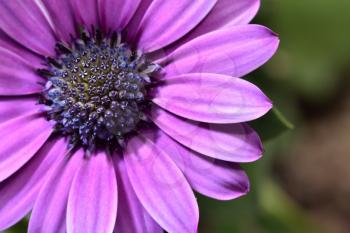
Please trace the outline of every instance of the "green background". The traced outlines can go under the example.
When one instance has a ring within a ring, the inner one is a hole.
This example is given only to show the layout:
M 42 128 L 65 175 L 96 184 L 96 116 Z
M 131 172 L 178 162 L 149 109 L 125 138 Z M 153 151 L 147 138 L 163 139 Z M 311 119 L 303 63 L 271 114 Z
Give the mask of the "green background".
M 221 202 L 199 196 L 201 215 L 200 232 L 209 233 L 350 233 L 350 192 L 344 191 L 350 188 L 350 177 L 341 176 L 350 168 L 350 148 L 345 145 L 350 139 L 349 89 L 350 59 L 350 1 L 344 0 L 264 0 L 260 11 L 253 23 L 266 25 L 280 35 L 281 45 L 277 55 L 264 67 L 250 75 L 248 79 L 260 86 L 272 99 L 276 108 L 295 126 L 293 127 L 287 122 L 282 123 L 271 113 L 263 119 L 253 123 L 264 139 L 265 151 L 264 157 L 260 161 L 245 165 L 251 180 L 251 190 L 248 195 L 240 199 L 227 202 Z M 329 180 L 341 180 L 339 188 L 334 188 Z M 344 128 L 345 133 L 340 134 L 336 129 Z M 331 166 L 335 160 L 338 166 Z M 337 152 L 330 149 L 341 148 Z

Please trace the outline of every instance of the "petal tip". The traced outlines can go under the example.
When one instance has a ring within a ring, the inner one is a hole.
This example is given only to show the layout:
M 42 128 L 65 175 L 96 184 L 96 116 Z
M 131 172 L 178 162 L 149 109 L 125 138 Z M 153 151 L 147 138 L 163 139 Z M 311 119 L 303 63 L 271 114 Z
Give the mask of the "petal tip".
M 255 162 L 259 160 L 263 157 L 263 153 L 259 153 L 258 155 L 253 158 L 250 162 Z
M 242 193 L 242 196 L 247 195 L 250 191 L 250 182 L 248 181 L 245 188 Z
M 247 195 L 250 191 L 250 184 L 248 176 L 246 174 L 246 179 L 245 181 L 241 183 L 241 190 L 237 191 L 237 189 L 234 190 L 229 194 L 218 197 L 220 196 L 218 196 L 214 199 L 217 199 L 223 201 L 229 201 L 240 198 Z
M 274 38 L 278 41 L 279 41 L 279 39 L 280 35 L 276 32 L 269 28 L 265 26 L 260 25 L 258 26 L 263 27 L 261 28 L 267 32 L 267 34 L 268 34 Z
M 250 191 L 250 184 L 248 175 L 245 173 L 243 173 L 244 175 L 240 183 L 236 186 L 232 187 L 232 191 L 229 193 L 227 193 L 219 195 L 211 196 L 213 198 L 217 200 L 224 201 L 231 201 L 242 197 L 247 195 Z
M 235 197 L 234 197 L 230 200 L 235 199 L 236 199 L 247 195 L 250 191 L 250 184 L 248 176 L 247 179 L 245 183 L 243 184 L 242 185 L 242 189 L 240 193 L 238 194 L 236 193 Z
M 278 43 L 280 41 L 279 36 L 280 38 L 280 34 L 271 30 L 270 28 L 269 30 L 272 36 L 273 36 L 277 39 Z
M 273 30 L 266 28 L 268 29 L 270 34 L 271 34 L 274 44 L 274 52 L 275 54 L 278 49 L 280 44 L 280 34 L 276 33 L 278 32 L 271 31 Z
M 261 95 L 262 93 L 262 100 L 261 104 L 262 108 L 263 108 L 261 112 L 261 116 L 259 117 L 261 117 L 268 113 L 273 107 L 273 101 L 262 92 Z
M 272 100 L 270 100 L 267 96 L 266 99 L 266 106 L 267 112 L 271 110 L 273 108 L 273 104 Z
M 252 128 L 247 125 L 245 125 L 246 129 L 249 133 L 250 134 L 249 139 L 251 143 L 251 147 L 252 149 L 250 158 L 251 158 L 248 162 L 254 162 L 262 158 L 264 153 L 264 149 L 263 144 L 258 134 Z

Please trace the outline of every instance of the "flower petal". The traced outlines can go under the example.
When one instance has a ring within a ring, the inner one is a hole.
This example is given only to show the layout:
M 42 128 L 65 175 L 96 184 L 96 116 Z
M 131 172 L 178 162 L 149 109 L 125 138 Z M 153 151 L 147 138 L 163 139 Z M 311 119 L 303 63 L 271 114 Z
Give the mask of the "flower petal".
M 44 80 L 39 75 L 35 73 L 35 69 L 29 62 L 25 60 L 17 54 L 6 49 L 0 47 L 0 55 L 1 59 L 0 68 L 0 95 L 6 95 L 10 96 L 19 95 L 24 95 L 28 94 L 39 93 L 44 87 L 37 82 L 41 82 Z
M 114 30 L 120 31 L 124 29 L 131 19 L 135 13 L 138 7 L 141 2 L 141 0 L 98 0 L 98 5 L 100 20 L 103 28 L 107 33 L 109 30 L 116 31 Z
M 0 30 L 0 48 L 4 48 L 6 50 L 10 51 L 14 54 L 16 54 L 26 61 L 30 61 L 30 64 L 33 69 L 36 69 L 45 68 L 44 61 L 43 57 L 24 47 L 4 33 L 4 32 Z
M 57 140 L 57 138 L 51 138 L 37 153 L 27 164 L 13 175 L 1 183 L 0 184 L 0 231 L 6 229 L 20 220 L 30 211 L 34 204 L 34 202 L 37 197 L 39 191 L 47 177 L 57 165 L 57 160 L 63 156 L 65 152 L 66 143 L 63 139 Z
M 188 0 L 154 0 L 148 9 L 140 24 L 139 31 L 139 47 L 148 53 L 164 47 L 174 42 L 183 36 L 200 23 L 206 16 L 214 6 L 217 0 L 198 1 Z
M 218 0 L 218 1 L 214 8 L 210 12 L 206 18 L 193 30 L 180 40 L 176 42 L 174 46 L 170 46 L 169 50 L 173 51 L 176 47 L 204 34 L 217 30 L 236 25 L 241 25 L 248 24 L 255 16 L 260 6 L 260 0 Z
M 249 188 L 249 180 L 244 171 L 240 168 L 238 164 L 219 160 L 207 157 L 186 148 L 176 142 L 160 130 L 157 131 L 153 129 L 151 130 L 145 130 L 141 133 L 151 140 L 173 160 L 182 171 L 193 189 L 204 195 L 217 199 L 224 200 L 229 200 L 240 197 L 248 192 Z
M 70 0 L 41 0 L 46 8 L 49 14 L 51 19 L 54 26 L 54 30 L 56 34 L 59 38 L 63 40 L 67 43 L 71 42 L 71 35 L 75 37 L 77 33 L 76 28 L 76 23 L 74 18 L 74 14 L 71 5 Z
M 93 26 L 94 28 L 99 27 L 98 9 L 97 0 L 71 0 L 71 2 L 74 14 L 78 23 L 87 27 L 87 28 L 91 30 Z
M 180 232 L 193 233 L 197 232 L 197 228 L 199 216 L 197 203 L 194 195 L 188 183 L 182 173 L 167 155 L 161 151 L 149 140 L 141 136 L 134 136 L 128 143 L 124 158 L 129 178 L 132 185 L 138 198 L 144 207 L 157 223 L 164 229 L 169 232 Z
M 47 56 L 54 55 L 55 51 L 54 49 L 56 41 L 54 34 L 49 24 L 40 10 L 35 1 L 31 0 L 11 0 L 9 1 L 0 1 L 0 29 L 7 33 L 10 37 L 17 41 L 21 44 L 35 52 L 39 54 Z
M 206 34 L 190 41 L 177 49 L 162 60 L 156 62 L 162 64 L 168 77 L 186 73 L 215 73 L 224 74 L 236 77 L 241 77 L 251 72 L 259 67 L 269 60 L 274 54 L 278 48 L 279 42 L 277 35 L 270 30 L 262 26 L 256 25 L 244 25 L 240 26 L 234 26 Z
M 47 140 L 52 132 L 52 125 L 42 116 L 37 113 L 32 112 L 20 117 L 16 118 L 1 124 L 0 125 L 0 131 L 2 135 L 2 140 L 0 140 L 0 182 L 7 178 L 28 162 Z
M 150 116 L 157 126 L 174 139 L 185 146 L 202 154 L 222 160 L 234 162 L 251 162 L 260 158 L 262 154 L 262 146 L 259 137 L 251 128 L 244 124 L 212 124 L 195 122 L 178 117 L 159 108 L 153 108 Z
M 157 88 L 156 95 L 153 102 L 167 110 L 172 112 L 178 115 L 192 120 L 211 123 L 237 123 L 249 121 L 259 118 L 268 112 L 272 107 L 271 101 L 254 85 L 242 79 L 222 75 L 201 73 L 203 74 L 189 74 L 181 75 L 176 77 L 166 78 L 164 85 Z
M 66 213 L 68 196 L 72 181 L 76 172 L 80 167 L 82 165 L 84 152 L 83 150 L 78 150 L 75 154 L 68 158 L 63 156 L 59 164 L 48 178 L 43 186 L 35 203 L 34 206 L 29 223 L 28 233 L 66 233 Z
M 125 30 L 127 33 L 126 37 L 129 44 L 134 44 L 136 41 L 136 36 L 142 19 L 153 1 L 154 0 L 141 0 L 141 2 L 138 7 L 134 15 L 127 26 Z
M 163 233 L 163 229 L 154 221 L 141 204 L 136 195 L 130 183 L 125 166 L 124 160 L 120 159 L 118 154 L 114 156 L 114 161 L 116 169 L 118 188 L 118 210 L 116 223 L 115 228 L 115 232 L 130 233 Z
M 260 0 L 219 0 L 215 6 L 210 13 L 193 32 L 190 33 L 190 37 L 194 38 L 206 33 L 223 28 L 229 26 L 247 24 L 254 18 L 258 11 L 260 6 Z
M 5 122 L 14 118 L 20 117 L 36 110 L 38 112 L 39 112 L 41 107 L 37 103 L 37 97 L 35 96 L 23 96 L 19 97 L 0 97 L 0 124 L 4 123 Z
M 67 231 L 70 233 L 88 233 L 109 232 L 113 231 L 117 214 L 117 200 L 118 196 L 117 187 L 117 182 L 113 162 L 106 153 L 98 153 L 85 160 L 75 176 L 69 194 L 67 210 Z

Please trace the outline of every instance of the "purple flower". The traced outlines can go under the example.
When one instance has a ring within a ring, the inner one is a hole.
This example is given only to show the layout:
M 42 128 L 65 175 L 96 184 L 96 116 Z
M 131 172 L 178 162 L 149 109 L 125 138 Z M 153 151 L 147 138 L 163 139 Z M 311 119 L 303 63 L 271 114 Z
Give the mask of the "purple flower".
M 248 24 L 259 8 L 259 0 L 37 0 L 2 0 L 0 5 L 0 131 L 2 136 L 0 142 L 0 230 L 10 227 L 30 212 L 29 232 L 38 233 L 77 232 L 108 233 L 114 231 L 124 233 L 154 232 L 193 233 L 197 231 L 199 213 L 193 190 L 210 197 L 222 200 L 230 200 L 246 194 L 249 189 L 249 179 L 237 163 L 253 162 L 261 157 L 262 149 L 259 137 L 245 122 L 259 118 L 272 108 L 271 102 L 257 87 L 241 78 L 268 61 L 277 49 L 279 41 L 275 33 L 262 26 Z

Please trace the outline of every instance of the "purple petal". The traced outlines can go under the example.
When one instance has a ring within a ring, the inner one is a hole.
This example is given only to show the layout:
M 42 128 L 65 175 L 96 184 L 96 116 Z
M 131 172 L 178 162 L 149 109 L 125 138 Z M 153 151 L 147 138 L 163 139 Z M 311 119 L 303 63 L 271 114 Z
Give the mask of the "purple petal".
M 164 229 L 169 232 L 180 232 L 193 233 L 197 232 L 198 219 L 199 217 L 198 208 L 195 197 L 188 183 L 182 173 L 168 156 L 161 151 L 149 140 L 141 136 L 134 136 L 128 143 L 125 155 L 124 156 L 126 168 L 132 185 L 138 198 L 144 207 L 157 223 Z
M 21 219 L 30 211 L 34 204 L 34 202 L 37 197 L 39 191 L 47 177 L 57 165 L 57 160 L 63 156 L 66 151 L 65 149 L 66 145 L 64 139 L 58 140 L 53 138 L 47 142 L 27 164 L 13 175 L 0 184 L 0 231 L 9 227 Z
M 215 73 L 224 74 L 236 77 L 241 77 L 253 71 L 268 61 L 273 56 L 277 49 L 279 44 L 279 40 L 275 33 L 265 27 L 257 25 L 245 25 L 241 26 L 235 26 L 212 32 L 199 37 L 183 45 L 169 55 L 163 60 L 157 62 L 165 65 L 165 71 L 168 76 L 173 76 L 186 73 Z
M 139 31 L 139 47 L 147 52 L 151 52 L 164 47 L 174 42 L 183 36 L 200 23 L 214 6 L 217 0 L 198 1 L 188 0 L 154 0 L 148 9 L 140 24 Z
M 117 219 L 115 227 L 115 232 L 130 233 L 163 233 L 163 231 L 155 221 L 151 218 L 138 199 L 130 183 L 125 166 L 125 162 L 119 158 L 119 155 L 114 155 L 114 160 L 116 169 L 118 184 L 118 208 Z
M 125 30 L 126 32 L 127 30 L 127 41 L 131 44 L 135 43 L 136 39 L 136 36 L 142 19 L 153 0 L 141 0 L 141 2 L 138 7 L 134 15 L 127 26 Z
M 141 133 L 151 140 L 175 162 L 182 171 L 193 189 L 204 195 L 217 199 L 224 200 L 230 200 L 241 196 L 247 193 L 249 189 L 249 181 L 247 176 L 244 171 L 240 168 L 238 164 L 223 161 L 207 157 L 186 148 L 173 140 L 160 130 L 157 131 L 153 130 L 145 130 Z
M 189 34 L 189 38 L 194 38 L 209 32 L 221 29 L 230 26 L 247 24 L 254 18 L 258 11 L 260 6 L 260 0 L 219 0 L 215 6 L 210 13 L 201 23 L 198 27 Z
M 47 140 L 52 132 L 52 124 L 43 117 L 36 113 L 31 112 L 21 117 L 16 118 L 0 124 L 0 131 L 2 136 L 2 140 L 0 140 L 0 182 L 7 178 L 28 162 Z
M 35 111 L 39 112 L 41 107 L 41 106 L 37 104 L 38 100 L 36 96 L 22 96 L 20 97 L 0 97 L 0 124 L 4 123 L 5 122 L 14 118 L 21 117 L 28 114 L 29 113 L 33 112 L 33 110 L 38 109 Z
M 0 55 L 1 59 L 0 68 L 0 95 L 6 95 L 10 96 L 19 95 L 24 95 L 29 94 L 38 93 L 43 90 L 43 86 L 37 83 L 44 81 L 39 75 L 35 73 L 35 69 L 30 63 L 30 61 L 25 60 L 17 54 L 6 49 L 0 47 Z
M 212 124 L 195 122 L 178 117 L 159 108 L 153 108 L 150 116 L 157 126 L 174 139 L 185 146 L 202 154 L 222 160 L 234 162 L 251 162 L 260 158 L 262 154 L 262 146 L 259 137 L 251 128 L 244 124 Z
M 116 31 L 114 30 L 120 31 L 124 29 L 131 19 L 135 13 L 138 7 L 141 2 L 141 0 L 98 0 L 98 5 L 100 20 L 103 28 L 107 33 L 109 30 Z
M 112 161 L 106 153 L 98 153 L 85 160 L 75 176 L 69 194 L 67 210 L 67 231 L 70 233 L 87 233 L 112 232 L 114 228 L 115 222 L 117 215 L 117 200 L 118 196 L 116 175 Z
M 48 178 L 43 186 L 35 203 L 33 209 L 29 223 L 28 233 L 66 233 L 66 213 L 69 190 L 70 190 L 72 181 L 76 172 L 82 165 L 84 152 L 83 150 L 80 150 L 70 157 L 66 157 L 62 156 L 61 161 Z
M 92 29 L 92 26 L 96 27 L 95 28 L 99 26 L 98 11 L 98 9 L 97 0 L 71 0 L 71 5 L 73 9 L 74 15 L 76 16 L 77 22 L 81 25 L 87 26 L 89 28 L 87 29 Z
M 259 118 L 268 112 L 272 107 L 271 101 L 254 85 L 242 79 L 222 75 L 201 73 L 203 74 L 188 74 L 164 79 L 165 83 L 157 89 L 156 96 L 152 101 L 167 110 L 186 118 L 197 121 L 213 123 L 237 123 L 249 121 Z
M 30 61 L 30 64 L 33 69 L 45 68 L 43 57 L 24 47 L 14 40 L 7 35 L 2 31 L 0 29 L 0 48 L 3 48 L 10 51 L 15 54 L 16 54 L 22 58 L 26 61 Z
M 12 0 L 8 1 L 0 1 L 0 29 L 7 33 L 10 37 L 17 41 L 21 44 L 35 52 L 39 54 L 47 56 L 54 55 L 55 50 L 54 49 L 56 41 L 54 34 L 43 14 L 40 9 L 33 0 Z
M 71 35 L 76 37 L 76 27 L 74 18 L 74 14 L 70 3 L 72 1 L 68 0 L 42 0 L 42 1 L 48 12 L 50 16 L 52 22 L 54 26 L 54 30 L 57 36 L 62 40 L 63 40 L 67 43 L 71 42 Z
M 206 18 L 193 30 L 189 33 L 183 38 L 172 45 L 168 48 L 170 52 L 182 44 L 184 44 L 193 39 L 207 33 L 217 30 L 236 25 L 241 25 L 248 24 L 255 16 L 260 6 L 260 0 L 218 0 L 218 1 L 214 8 L 210 12 Z

